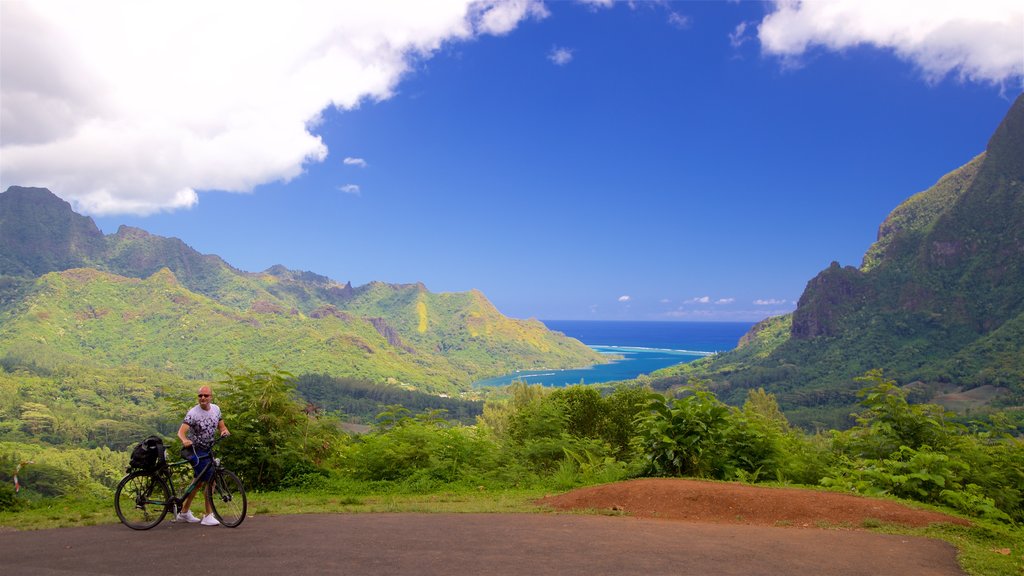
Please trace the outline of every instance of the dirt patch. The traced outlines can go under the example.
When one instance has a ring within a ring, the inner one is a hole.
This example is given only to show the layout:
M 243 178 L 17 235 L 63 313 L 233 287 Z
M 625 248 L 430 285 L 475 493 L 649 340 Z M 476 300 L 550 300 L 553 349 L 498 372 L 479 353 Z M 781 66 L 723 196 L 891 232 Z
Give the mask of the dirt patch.
M 650 478 L 578 489 L 565 494 L 545 497 L 538 502 L 559 510 L 598 510 L 644 518 L 671 519 L 711 523 L 802 527 L 836 527 L 859 528 L 880 522 L 916 527 L 937 523 L 971 524 L 966 520 L 940 513 L 910 508 L 899 503 L 847 494 L 790 488 L 778 488 L 682 479 Z
M 958 389 L 942 394 L 938 394 L 933 397 L 931 402 L 939 404 L 949 410 L 964 412 L 971 408 L 975 408 L 989 404 L 1002 396 L 1009 394 L 1008 390 L 990 385 L 984 385 L 965 391 Z

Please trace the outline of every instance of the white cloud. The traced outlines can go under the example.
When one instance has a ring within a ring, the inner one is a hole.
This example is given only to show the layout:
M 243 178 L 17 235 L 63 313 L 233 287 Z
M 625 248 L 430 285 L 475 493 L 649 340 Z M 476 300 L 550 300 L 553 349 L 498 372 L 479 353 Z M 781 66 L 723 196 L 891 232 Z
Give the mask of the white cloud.
M 632 298 L 628 295 L 623 295 L 618 298 L 619 303 L 620 302 L 629 302 Z
M 662 304 L 669 304 L 672 302 L 671 300 L 667 298 L 664 298 L 659 301 Z
M 709 309 L 692 309 L 688 310 L 682 309 L 665 312 L 654 317 L 662 319 L 683 320 L 732 321 L 756 322 L 768 317 L 789 313 L 792 311 L 790 310 L 752 309 L 754 310 L 740 309 L 736 310 L 719 308 Z
M 496 35 L 503 35 L 514 29 L 520 21 L 526 18 L 542 19 L 548 17 L 549 13 L 542 0 L 482 0 L 471 5 L 471 10 L 476 13 L 477 29 L 484 33 Z
M 361 191 L 360 186 L 353 184 L 345 184 L 347 185 L 339 186 L 338 190 L 347 194 L 360 195 Z
M 784 304 L 788 301 L 784 299 L 757 299 L 753 301 L 753 304 L 761 306 L 768 305 L 779 305 Z
M 952 72 L 964 80 L 999 83 L 1013 78 L 1024 79 L 1024 3 L 1019 0 L 981 0 L 970 2 L 955 0 L 933 0 L 925 6 L 915 2 L 898 2 L 890 0 L 839 0 L 821 1 L 775 0 L 776 9 L 761 22 L 758 33 L 764 52 L 794 60 L 816 45 L 835 51 L 865 44 L 893 50 L 898 56 L 917 65 L 929 81 L 938 81 Z
M 38 0 L 31 2 L 0 1 L 0 189 L 13 184 L 47 187 L 90 214 L 146 213 L 190 207 L 198 201 L 196 190 L 250 191 L 259 184 L 294 179 L 307 164 L 324 161 L 329 151 L 322 140 L 311 132 L 325 108 L 354 109 L 364 102 L 388 99 L 414 59 L 427 58 L 447 42 L 509 32 L 524 18 L 544 18 L 548 11 L 537 0 L 447 0 L 431 2 L 296 0 L 289 3 L 185 0 L 169 3 L 128 0 Z
M 363 158 L 350 157 L 346 157 L 343 161 L 344 165 L 357 166 L 363 168 L 367 167 L 367 163 Z
M 577 0 L 578 3 L 588 5 L 594 8 L 610 8 L 614 6 L 615 0 Z
M 697 303 L 706 304 L 711 302 L 711 298 L 708 296 L 703 296 L 701 297 L 695 297 L 685 302 L 690 303 Z
M 573 51 L 570 49 L 562 47 L 554 47 L 548 55 L 548 59 L 556 65 L 563 66 L 572 61 L 573 57 Z
M 682 29 L 686 29 L 690 27 L 692 21 L 690 17 L 673 11 L 674 12 L 670 12 L 668 20 L 671 25 L 677 28 Z
M 729 304 L 735 302 L 735 298 L 721 298 L 717 300 L 716 299 L 715 304 Z
M 738 49 L 744 44 L 754 38 L 751 30 L 747 30 L 750 23 L 744 21 L 738 24 L 734 30 L 734 32 L 729 34 L 729 38 L 731 46 Z

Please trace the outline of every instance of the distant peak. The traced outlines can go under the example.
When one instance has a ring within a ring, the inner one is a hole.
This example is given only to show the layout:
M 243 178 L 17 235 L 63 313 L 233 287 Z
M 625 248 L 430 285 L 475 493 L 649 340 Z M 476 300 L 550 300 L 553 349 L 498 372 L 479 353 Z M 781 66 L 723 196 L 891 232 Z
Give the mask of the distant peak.
M 1012 179 L 1024 180 L 1024 94 L 1020 94 L 1015 101 L 1006 115 L 989 140 L 987 151 L 987 156 L 990 162 L 996 162 L 1000 170 Z
M 11 186 L 0 196 L 0 200 L 8 202 L 14 201 L 19 202 L 46 203 L 56 205 L 60 205 L 69 212 L 74 212 L 70 204 L 46 188 L 34 187 Z
M 7 194 L 22 195 L 27 194 L 49 196 L 57 198 L 49 189 L 40 187 L 30 187 L 16 186 L 12 185 L 3 193 Z
M 117 236 L 127 239 L 149 238 L 153 235 L 140 228 L 124 225 L 120 225 L 116 233 Z

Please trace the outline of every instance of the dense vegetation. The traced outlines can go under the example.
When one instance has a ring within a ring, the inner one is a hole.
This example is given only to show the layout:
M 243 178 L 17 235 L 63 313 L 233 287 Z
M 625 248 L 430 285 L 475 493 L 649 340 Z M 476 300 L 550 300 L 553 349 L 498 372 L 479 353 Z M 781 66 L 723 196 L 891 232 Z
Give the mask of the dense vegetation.
M 298 394 L 315 409 L 342 415 L 346 421 L 355 423 L 372 422 L 385 406 L 398 404 L 416 414 L 437 410 L 443 410 L 447 419 L 471 425 L 482 412 L 484 401 L 463 399 L 432 395 L 391 385 L 380 385 L 369 381 L 337 377 L 324 374 L 306 374 L 297 378 L 295 382 Z
M 856 425 L 847 430 L 809 434 L 790 425 L 771 393 L 753 389 L 741 408 L 724 404 L 698 380 L 670 397 L 636 386 L 620 386 L 603 395 L 596 388 L 581 386 L 553 389 L 515 383 L 507 400 L 487 402 L 475 425 L 468 426 L 445 420 L 439 410 L 415 414 L 396 404 L 380 412 L 370 433 L 355 436 L 342 432 L 335 416 L 313 409 L 295 393 L 295 379 L 280 371 L 236 374 L 214 387 L 233 437 L 222 444 L 221 454 L 252 488 L 344 491 L 361 482 L 406 493 L 484 487 L 489 489 L 544 486 L 558 489 L 643 475 L 680 476 L 821 486 L 867 494 L 886 494 L 943 506 L 971 516 L 1007 523 L 1024 523 L 1024 443 L 1007 433 L 1007 420 L 1000 414 L 965 427 L 939 406 L 907 403 L 906 393 L 876 370 L 863 377 Z M 15 465 L 29 460 L 20 477 L 29 499 L 113 487 L 127 458 L 124 451 L 46 448 L 43 442 L 24 442 L 0 444 L 0 483 L 7 492 Z M 188 396 L 179 395 L 167 408 L 184 412 Z M 8 507 L 18 502 L 9 495 L 0 498 Z

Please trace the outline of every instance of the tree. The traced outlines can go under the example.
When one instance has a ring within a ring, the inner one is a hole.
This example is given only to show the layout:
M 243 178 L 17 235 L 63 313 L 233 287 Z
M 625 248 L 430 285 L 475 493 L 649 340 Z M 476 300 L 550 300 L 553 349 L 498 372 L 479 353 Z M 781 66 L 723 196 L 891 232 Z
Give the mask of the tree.
M 857 393 L 862 399 L 861 403 L 866 409 L 857 415 L 858 426 L 851 430 L 853 445 L 859 452 L 858 456 L 870 458 L 883 458 L 898 452 L 902 446 L 916 450 L 927 447 L 940 451 L 948 446 L 963 429 L 950 420 L 951 414 L 939 405 L 924 404 L 912 405 L 907 402 L 907 392 L 897 387 L 895 381 L 884 377 L 881 370 L 873 369 L 855 380 L 869 384 Z
M 278 486 L 288 478 L 316 471 L 316 461 L 323 459 L 340 440 L 341 434 L 319 424 L 317 415 L 305 413 L 305 404 L 296 399 L 293 375 L 282 371 L 268 372 L 251 372 L 230 376 L 220 382 L 226 389 L 221 395 L 220 405 L 227 425 L 235 438 L 226 440 L 219 449 L 231 467 L 252 487 L 269 488 Z

